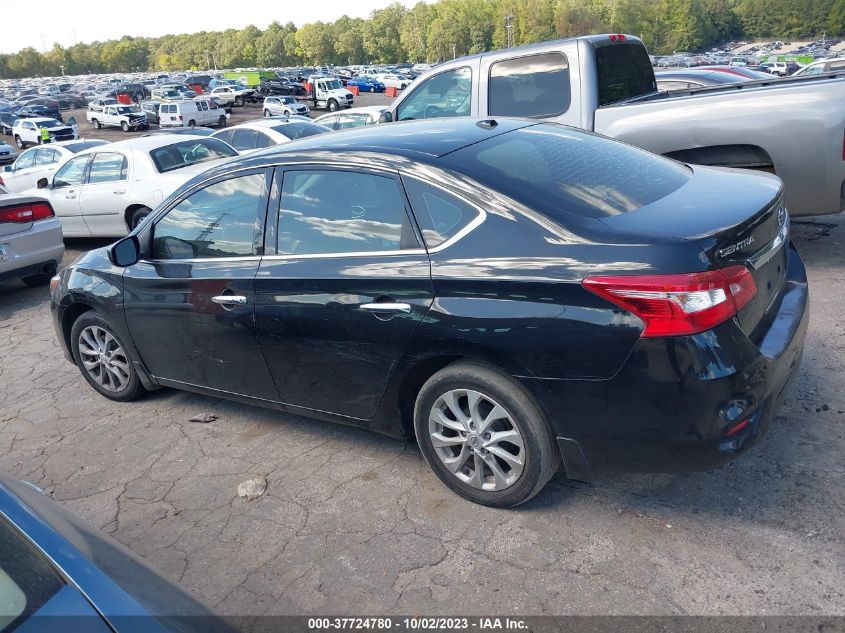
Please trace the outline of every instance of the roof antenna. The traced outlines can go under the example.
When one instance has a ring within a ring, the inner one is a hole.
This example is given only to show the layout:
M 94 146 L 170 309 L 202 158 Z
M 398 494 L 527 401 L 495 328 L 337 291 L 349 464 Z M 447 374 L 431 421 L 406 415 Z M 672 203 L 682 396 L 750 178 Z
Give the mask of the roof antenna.
M 486 129 L 491 129 L 495 128 L 498 124 L 495 119 L 482 119 L 484 120 L 479 120 L 476 124 L 478 127 Z

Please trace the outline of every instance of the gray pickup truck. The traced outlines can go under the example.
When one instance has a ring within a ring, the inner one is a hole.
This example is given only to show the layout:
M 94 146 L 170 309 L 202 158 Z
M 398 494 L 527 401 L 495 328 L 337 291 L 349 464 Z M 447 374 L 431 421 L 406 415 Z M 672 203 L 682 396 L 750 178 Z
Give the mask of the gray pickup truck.
M 546 119 L 600 133 L 687 163 L 760 169 L 773 172 L 784 181 L 788 207 L 794 216 L 839 212 L 845 204 L 845 74 L 756 81 L 673 93 L 658 92 L 648 53 L 639 38 L 623 35 L 597 35 L 541 43 L 475 55 L 440 64 L 420 77 L 396 99 L 380 121 L 393 121 L 450 116 L 498 117 L 510 116 Z

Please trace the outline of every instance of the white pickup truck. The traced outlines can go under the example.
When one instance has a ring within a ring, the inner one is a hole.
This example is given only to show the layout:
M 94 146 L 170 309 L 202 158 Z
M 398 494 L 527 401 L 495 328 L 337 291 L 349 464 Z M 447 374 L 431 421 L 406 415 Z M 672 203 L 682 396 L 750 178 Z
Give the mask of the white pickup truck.
M 86 113 L 87 120 L 97 129 L 107 126 L 114 127 L 120 127 L 124 131 L 146 129 L 149 127 L 146 115 L 142 112 L 132 106 L 126 105 L 106 105 L 101 112 L 90 110 Z

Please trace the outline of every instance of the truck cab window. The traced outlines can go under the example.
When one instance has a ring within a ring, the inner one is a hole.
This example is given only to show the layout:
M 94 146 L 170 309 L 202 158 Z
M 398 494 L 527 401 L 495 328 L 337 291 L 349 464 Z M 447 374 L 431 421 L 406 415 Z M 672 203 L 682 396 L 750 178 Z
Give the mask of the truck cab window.
M 509 116 L 546 117 L 559 116 L 568 110 L 571 102 L 570 76 L 567 57 L 558 51 L 495 62 L 491 65 L 489 80 L 488 113 L 492 116 Z

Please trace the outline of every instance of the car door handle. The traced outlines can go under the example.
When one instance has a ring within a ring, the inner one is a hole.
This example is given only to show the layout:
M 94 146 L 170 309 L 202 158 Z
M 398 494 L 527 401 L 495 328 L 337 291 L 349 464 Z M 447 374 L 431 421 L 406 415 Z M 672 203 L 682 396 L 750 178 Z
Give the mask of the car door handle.
M 217 304 L 225 306 L 236 305 L 245 305 L 247 302 L 247 298 L 244 296 L 230 295 L 221 295 L 212 297 L 211 301 Z
M 113 192 L 116 195 L 122 195 L 126 193 L 126 190 L 124 189 L 114 189 Z
M 360 305 L 360 309 L 366 311 L 380 313 L 387 313 L 396 312 L 411 313 L 411 306 L 406 303 L 382 302 L 374 302 Z
M 75 199 L 77 196 L 78 195 L 74 192 L 68 192 L 66 195 L 66 199 Z

